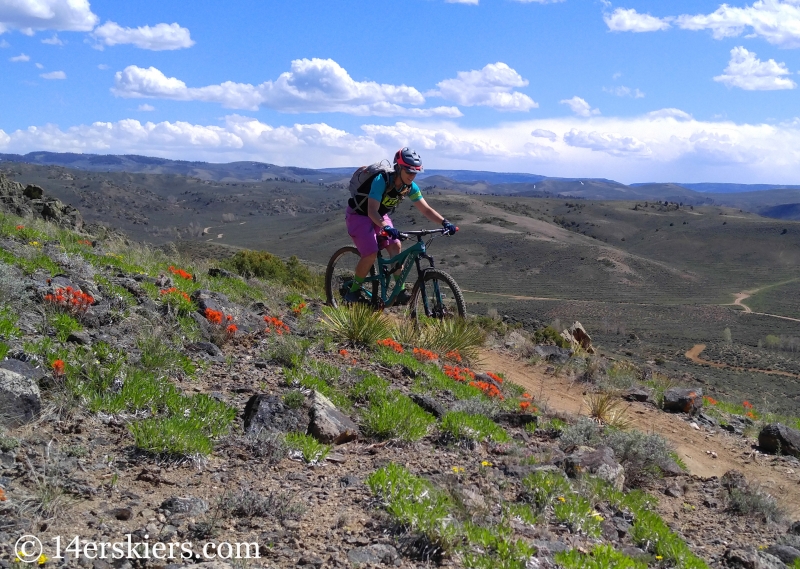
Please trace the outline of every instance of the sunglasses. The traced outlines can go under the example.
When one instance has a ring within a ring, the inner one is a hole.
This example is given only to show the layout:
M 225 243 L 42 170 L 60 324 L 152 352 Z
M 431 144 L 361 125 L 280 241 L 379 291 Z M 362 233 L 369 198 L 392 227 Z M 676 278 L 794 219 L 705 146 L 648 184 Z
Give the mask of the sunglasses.
M 414 169 L 408 168 L 403 168 L 403 171 L 410 175 L 415 176 L 419 173 L 419 171 Z

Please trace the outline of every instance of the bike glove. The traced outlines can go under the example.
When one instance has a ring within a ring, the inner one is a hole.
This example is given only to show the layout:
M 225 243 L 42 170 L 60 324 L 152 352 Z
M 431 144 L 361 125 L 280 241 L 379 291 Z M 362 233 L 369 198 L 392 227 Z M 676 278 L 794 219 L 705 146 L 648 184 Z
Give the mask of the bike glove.
M 391 226 L 387 225 L 383 227 L 383 232 L 386 233 L 389 238 L 393 240 L 400 240 L 400 232 L 395 228 Z
M 453 235 L 457 232 L 457 227 L 446 219 L 442 220 L 442 225 L 448 235 Z

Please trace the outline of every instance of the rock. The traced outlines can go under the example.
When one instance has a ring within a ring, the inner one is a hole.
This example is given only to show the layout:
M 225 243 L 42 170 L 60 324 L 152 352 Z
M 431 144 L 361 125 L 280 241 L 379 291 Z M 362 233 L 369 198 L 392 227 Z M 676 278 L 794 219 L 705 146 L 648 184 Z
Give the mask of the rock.
M 781 560 L 774 556 L 763 551 L 757 551 L 738 549 L 728 549 L 724 555 L 729 567 L 748 569 L 785 569 L 786 565 Z
M 701 409 L 703 404 L 703 394 L 702 389 L 676 388 L 670 388 L 665 391 L 663 407 L 663 411 L 686 413 L 692 415 Z
M 640 387 L 633 387 L 626 392 L 623 396 L 624 399 L 628 401 L 647 402 L 652 396 L 653 390 L 648 388 Z
M 740 471 L 734 469 L 726 472 L 720 479 L 720 485 L 727 490 L 730 491 L 735 489 L 740 490 L 746 490 L 748 486 L 748 482 L 744 474 Z
M 569 349 L 559 347 L 550 345 L 536 345 L 533 350 L 535 355 L 549 362 L 553 362 L 559 364 L 566 364 L 572 353 Z
M 257 433 L 261 431 L 276 432 L 307 432 L 309 420 L 308 413 L 304 408 L 290 409 L 285 406 L 281 397 L 274 395 L 259 394 L 251 396 L 246 405 L 243 415 L 244 428 L 247 433 Z
M 0 361 L 0 369 L 3 369 L 14 372 L 27 378 L 37 383 L 39 382 L 47 375 L 44 369 L 32 366 L 30 363 L 14 358 Z
M 493 420 L 496 422 L 505 424 L 514 427 L 523 427 L 529 423 L 538 424 L 538 417 L 529 413 L 506 412 L 502 412 L 494 415 Z
M 357 439 L 359 434 L 358 428 L 353 421 L 338 410 L 331 401 L 319 392 L 314 391 L 311 404 L 310 421 L 307 432 L 321 442 L 327 444 L 341 444 Z
M 163 509 L 168 510 L 173 514 L 184 514 L 192 517 L 196 517 L 205 513 L 209 507 L 207 502 L 203 499 L 192 497 L 179 497 L 176 496 L 165 499 L 159 507 Z
M 591 344 L 591 337 L 584 329 L 580 322 L 575 321 L 568 331 L 574 341 L 589 354 L 594 354 L 595 351 Z
M 28 185 L 23 192 L 24 196 L 30 199 L 42 199 L 44 192 L 43 188 L 37 185 Z
M 410 394 L 410 398 L 425 411 L 433 415 L 438 419 L 442 418 L 446 413 L 447 411 L 444 406 L 431 396 L 415 393 Z
M 227 270 L 213 267 L 208 269 L 208 275 L 212 277 L 223 278 L 240 278 L 235 274 Z
M 192 569 L 231 569 L 234 567 L 232 565 L 224 562 L 218 561 L 209 561 L 191 565 Z
M 588 447 L 578 447 L 578 449 L 564 459 L 564 469 L 568 476 L 575 478 L 584 473 L 592 474 L 609 482 L 618 490 L 622 490 L 625 478 L 624 473 L 624 468 L 616 461 L 614 451 L 609 447 L 602 447 L 596 450 Z
M 789 566 L 793 565 L 796 560 L 800 559 L 800 551 L 793 547 L 786 545 L 773 545 L 764 550 L 768 553 L 776 557 Z
M 198 353 L 205 353 L 214 358 L 223 358 L 224 355 L 220 348 L 214 344 L 210 342 L 194 342 L 186 346 L 187 350 Z
M 40 413 L 42 404 L 39 388 L 36 382 L 30 378 L 10 370 L 0 368 L 0 424 L 9 427 L 16 427 L 34 420 Z
M 393 564 L 399 557 L 397 551 L 393 546 L 386 544 L 374 544 L 363 547 L 359 547 L 352 549 L 347 552 L 348 561 L 356 567 L 367 564 Z
M 681 497 L 684 495 L 683 489 L 677 484 L 671 484 L 666 487 L 664 491 L 665 495 L 676 498 Z
M 773 423 L 765 426 L 759 434 L 758 440 L 760 449 L 769 453 L 790 455 L 800 457 L 800 431 L 796 429 L 791 428 L 779 423 Z
M 800 521 L 796 521 L 790 526 L 789 531 L 790 534 L 799 535 L 800 537 Z
M 67 338 L 67 342 L 74 343 L 80 345 L 87 345 L 91 344 L 91 339 L 88 333 L 84 330 L 71 332 Z
M 509 349 L 515 350 L 519 350 L 525 346 L 529 341 L 521 334 L 515 330 L 510 333 L 505 339 L 504 346 Z
M 224 306 L 230 303 L 225 295 L 221 293 L 213 292 L 206 290 L 197 290 L 191 294 L 191 299 L 198 305 L 198 311 L 201 315 L 204 314 L 206 309 L 209 308 L 216 311 L 220 311 L 227 314 L 229 311 L 225 310 Z

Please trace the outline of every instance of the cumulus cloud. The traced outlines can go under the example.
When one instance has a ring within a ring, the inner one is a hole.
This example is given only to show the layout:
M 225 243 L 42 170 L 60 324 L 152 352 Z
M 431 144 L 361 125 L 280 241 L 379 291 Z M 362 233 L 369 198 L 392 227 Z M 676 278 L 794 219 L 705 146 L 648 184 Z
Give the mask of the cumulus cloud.
M 191 100 L 218 103 L 228 108 L 254 110 L 263 106 L 284 112 L 340 112 L 357 115 L 428 117 L 433 116 L 453 117 L 463 116 L 456 107 L 410 108 L 405 105 L 422 105 L 425 101 L 423 95 L 413 87 L 354 81 L 338 63 L 329 59 L 301 59 L 292 61 L 291 71 L 282 73 L 276 81 L 267 81 L 259 85 L 228 82 L 202 87 L 189 87 L 182 81 L 174 77 L 168 77 L 155 67 L 143 68 L 132 65 L 115 74 L 115 82 L 112 92 L 117 96 L 129 98 L 157 98 L 187 101 Z
M 30 60 L 30 56 L 27 55 L 23 53 L 20 54 L 20 55 L 9 58 L 9 61 L 14 62 L 27 62 Z
M 154 111 L 155 107 L 151 105 L 147 104 L 140 104 L 137 109 L 138 111 L 147 112 Z
M 53 45 L 62 46 L 64 45 L 64 42 L 59 38 L 57 34 L 53 34 L 53 36 L 52 37 L 41 40 L 41 43 L 49 45 Z
M 195 42 L 191 39 L 189 30 L 176 23 L 169 24 L 161 23 L 154 26 L 142 26 L 135 28 L 123 27 L 115 22 L 109 21 L 94 29 L 91 35 L 98 41 L 97 47 L 101 49 L 105 46 L 111 46 L 125 44 L 130 44 L 143 49 L 155 51 L 174 50 L 191 47 Z
M 646 116 L 652 119 L 669 118 L 679 120 L 688 120 L 692 119 L 692 116 L 684 111 L 674 108 L 665 108 L 659 110 L 648 112 Z
M 529 82 L 521 77 L 518 72 L 501 62 L 487 64 L 483 69 L 458 72 L 456 78 L 443 80 L 437 84 L 438 90 L 427 93 L 432 96 L 436 96 L 453 101 L 462 106 L 486 106 L 501 111 L 527 111 L 539 105 L 529 97 L 512 89 L 527 86 Z
M 446 3 L 455 3 L 462 4 L 477 5 L 479 4 L 479 0 L 445 0 Z
M 649 155 L 651 152 L 645 143 L 631 136 L 626 136 L 614 133 L 587 132 L 576 129 L 572 129 L 564 135 L 564 142 L 571 146 L 590 149 L 596 151 L 601 151 L 615 156 L 632 155 Z
M 552 143 L 557 140 L 557 136 L 555 132 L 549 130 L 543 129 L 536 129 L 531 132 L 531 134 L 533 137 L 549 139 Z
M 577 96 L 572 97 L 574 98 L 561 100 L 560 103 L 569 106 L 573 113 L 582 117 L 588 117 L 600 114 L 599 110 L 590 106 L 588 102 Z
M 11 139 L 1 128 L 0 131 L 0 148 L 2 148 L 6 147 L 9 143 Z
M 87 32 L 92 30 L 98 21 L 98 17 L 91 12 L 88 0 L 14 0 L 0 2 L 0 33 L 13 29 L 17 29 L 30 35 L 36 30 L 79 31 Z
M 40 77 L 50 80 L 62 80 L 66 79 L 66 75 L 64 71 L 55 71 L 51 72 L 40 74 Z
M 35 62 L 35 66 L 38 68 L 36 69 L 42 69 L 45 67 L 42 64 L 37 62 L 36 64 Z
M 792 89 L 796 88 L 796 83 L 784 76 L 791 74 L 784 63 L 777 63 L 773 58 L 763 62 L 757 58 L 756 54 L 740 46 L 731 49 L 731 59 L 723 74 L 715 77 L 714 80 L 730 87 L 736 87 L 746 90 L 771 90 Z
M 608 27 L 611 31 L 648 32 L 663 30 L 670 28 L 670 18 L 660 18 L 652 16 L 649 14 L 640 14 L 634 9 L 617 8 L 613 13 L 604 15 L 604 20 Z
M 633 90 L 626 86 L 619 86 L 610 88 L 603 87 L 603 91 L 620 97 L 644 98 L 645 94 L 637 88 L 633 89 Z

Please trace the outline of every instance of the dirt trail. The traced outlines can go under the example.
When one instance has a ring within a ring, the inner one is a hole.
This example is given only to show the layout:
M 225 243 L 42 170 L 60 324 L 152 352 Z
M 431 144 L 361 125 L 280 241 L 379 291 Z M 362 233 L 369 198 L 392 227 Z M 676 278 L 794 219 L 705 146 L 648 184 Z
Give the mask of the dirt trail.
M 707 365 L 716 368 L 725 368 L 737 371 L 755 372 L 772 375 L 779 375 L 796 378 L 800 378 L 798 374 L 776 370 L 765 370 L 757 368 L 748 368 L 710 361 L 699 357 L 700 353 L 706 348 L 706 344 L 697 344 L 685 353 L 685 357 L 694 363 L 702 365 Z
M 792 321 L 796 322 L 800 322 L 800 319 L 779 315 L 768 313 L 754 312 L 749 306 L 745 305 L 743 301 L 760 291 L 771 286 L 779 286 L 796 280 L 798 279 L 791 279 L 786 281 L 772 285 L 764 286 L 760 288 L 748 291 L 743 291 L 735 294 L 735 298 L 732 305 L 741 307 L 745 313 L 758 315 Z
M 696 429 L 680 415 L 665 413 L 648 404 L 632 402 L 628 411 L 635 428 L 647 432 L 656 432 L 668 439 L 687 466 L 691 474 L 705 478 L 721 476 L 730 469 L 740 470 L 751 480 L 758 480 L 761 485 L 774 496 L 780 496 L 781 502 L 792 516 L 800 515 L 800 473 L 786 466 L 778 459 L 755 451 L 752 445 L 756 442 L 719 430 L 710 432 L 702 428 Z M 546 405 L 550 409 L 573 414 L 586 414 L 586 405 L 583 400 L 586 385 L 546 373 L 544 365 L 530 366 L 506 354 L 486 350 L 482 352 L 481 369 L 504 373 L 507 379 L 526 388 L 539 405 Z M 710 452 L 717 453 L 714 459 Z
M 743 303 L 743 301 L 751 296 L 752 291 L 742 291 L 744 292 L 737 293 L 733 305 L 742 307 L 745 313 L 752 313 L 752 309 Z

